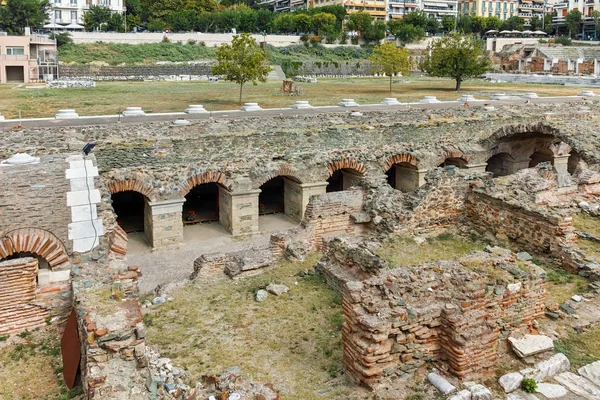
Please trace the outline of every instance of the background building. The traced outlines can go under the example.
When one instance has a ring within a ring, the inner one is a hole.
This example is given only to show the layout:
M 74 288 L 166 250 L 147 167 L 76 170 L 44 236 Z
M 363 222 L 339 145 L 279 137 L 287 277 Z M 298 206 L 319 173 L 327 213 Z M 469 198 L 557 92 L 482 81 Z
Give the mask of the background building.
M 50 12 L 49 21 L 56 24 L 61 25 L 65 28 L 72 29 L 83 29 L 82 25 L 83 21 L 83 14 L 89 9 L 90 5 L 93 5 L 109 7 L 112 11 L 122 13 L 124 10 L 124 0 L 51 0 L 52 7 Z M 74 26 L 79 25 L 80 27 Z
M 11 83 L 27 83 L 34 82 L 45 79 L 50 79 L 56 74 L 56 59 L 55 42 L 44 35 L 30 35 L 27 27 L 25 36 L 16 36 L 8 35 L 4 32 L 0 32 L 0 84 Z

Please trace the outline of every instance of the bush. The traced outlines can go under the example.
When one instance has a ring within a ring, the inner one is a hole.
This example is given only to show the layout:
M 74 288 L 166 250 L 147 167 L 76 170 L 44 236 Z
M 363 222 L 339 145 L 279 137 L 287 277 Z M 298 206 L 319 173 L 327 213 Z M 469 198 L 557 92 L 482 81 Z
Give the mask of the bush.
M 534 379 L 530 378 L 524 378 L 521 384 L 521 388 L 527 393 L 535 393 L 536 389 L 537 389 L 537 385 Z
M 564 46 L 572 46 L 572 39 L 568 37 L 557 37 L 554 39 L 554 43 L 563 45 Z
M 171 40 L 165 35 L 164 34 L 162 41 L 160 42 L 165 43 L 171 43 Z
M 188 45 L 196 45 L 197 43 L 197 41 L 193 39 L 189 39 L 187 42 Z
M 61 33 L 54 33 L 50 35 L 51 40 L 52 39 L 56 39 L 57 47 L 60 47 L 73 44 L 73 41 L 70 34 L 67 32 L 63 32 Z
M 321 42 L 321 38 L 318 36 L 311 36 L 309 40 L 310 42 L 313 46 Z

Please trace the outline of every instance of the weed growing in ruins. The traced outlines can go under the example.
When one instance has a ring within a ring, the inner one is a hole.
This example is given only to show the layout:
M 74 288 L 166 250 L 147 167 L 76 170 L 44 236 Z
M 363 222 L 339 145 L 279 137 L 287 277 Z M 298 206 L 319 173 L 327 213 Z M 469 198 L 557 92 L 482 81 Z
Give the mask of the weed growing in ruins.
M 550 304 L 562 303 L 570 298 L 575 294 L 581 293 L 587 291 L 588 285 L 587 279 L 576 274 L 573 274 L 559 267 L 550 264 L 538 259 L 534 259 L 535 263 L 546 271 L 547 293 L 548 291 L 547 302 Z
M 537 388 L 537 385 L 534 379 L 530 378 L 524 378 L 521 383 L 521 388 L 527 393 L 535 393 Z
M 600 238 L 600 218 L 594 217 L 584 213 L 580 213 L 573 218 L 573 225 L 577 231 L 588 233 Z
M 556 351 L 565 354 L 570 360 L 572 367 L 577 368 L 590 363 L 600 360 L 600 346 L 597 345 L 600 343 L 600 326 L 596 326 L 580 334 L 570 331 L 567 336 L 559 339 L 555 341 L 555 347 Z

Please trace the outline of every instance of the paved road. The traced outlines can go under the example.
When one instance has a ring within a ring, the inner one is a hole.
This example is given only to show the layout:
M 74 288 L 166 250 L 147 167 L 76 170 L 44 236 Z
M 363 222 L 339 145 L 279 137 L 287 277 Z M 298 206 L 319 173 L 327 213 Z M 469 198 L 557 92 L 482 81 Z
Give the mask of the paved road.
M 58 120 L 51 118 L 32 119 L 22 120 L 21 125 L 26 128 L 57 127 L 69 127 L 123 123 L 134 123 L 160 121 L 173 121 L 177 119 L 184 118 L 188 120 L 229 119 L 249 118 L 265 116 L 279 116 L 310 115 L 349 112 L 354 109 L 362 112 L 377 111 L 386 111 L 412 109 L 445 109 L 463 107 L 464 103 L 456 101 L 425 104 L 415 103 L 396 105 L 383 105 L 379 104 L 363 105 L 348 108 L 336 106 L 318 107 L 300 110 L 288 108 L 270 109 L 249 112 L 233 110 L 216 111 L 204 114 L 164 113 L 150 114 L 140 117 L 97 116 L 66 120 Z M 563 97 L 549 97 L 533 99 L 519 99 L 498 101 L 494 100 L 480 100 L 469 102 L 470 106 L 479 106 L 486 104 L 497 106 L 504 105 L 524 105 L 526 102 L 536 104 L 563 103 L 576 103 L 584 101 L 584 98 L 576 96 L 565 96 Z M 20 124 L 18 120 L 0 121 L 0 129 L 10 129 Z

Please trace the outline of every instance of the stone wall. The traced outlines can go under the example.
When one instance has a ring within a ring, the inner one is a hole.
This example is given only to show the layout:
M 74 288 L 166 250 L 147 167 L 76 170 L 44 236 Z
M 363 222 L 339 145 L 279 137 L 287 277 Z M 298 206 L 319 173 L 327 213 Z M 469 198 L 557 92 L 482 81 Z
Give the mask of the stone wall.
M 99 81 L 132 81 L 161 80 L 178 81 L 207 80 L 208 76 L 212 74 L 212 65 L 209 63 L 190 63 L 188 64 L 170 64 L 156 65 L 134 66 L 106 66 L 84 65 L 60 65 L 59 70 L 61 79 L 69 79 Z
M 499 344 L 513 329 L 531 324 L 534 319 L 543 315 L 545 294 L 544 271 L 530 263 L 517 264 L 514 254 L 505 249 L 493 248 L 492 254 L 477 252 L 456 262 L 440 261 L 409 268 L 405 267 L 388 270 L 384 261 L 365 247 L 360 252 L 354 247 L 339 242 L 320 262 L 329 273 L 329 278 L 337 281 L 337 286 L 342 288 L 345 321 L 342 332 L 344 346 L 343 363 L 348 374 L 358 383 L 376 389 L 385 386 L 393 379 L 409 376 L 427 361 L 438 361 L 450 372 L 462 378 L 473 379 L 486 375 L 497 361 Z M 363 279 L 356 279 L 356 267 L 368 276 Z
M 341 61 L 337 62 L 329 61 L 320 62 L 310 61 L 290 61 L 282 63 L 282 68 L 287 76 L 293 76 L 297 75 L 323 77 L 324 76 L 373 76 L 372 65 L 369 61 L 360 60 L 362 61 Z

